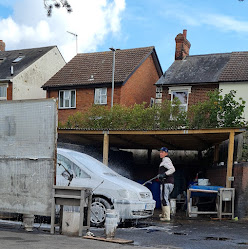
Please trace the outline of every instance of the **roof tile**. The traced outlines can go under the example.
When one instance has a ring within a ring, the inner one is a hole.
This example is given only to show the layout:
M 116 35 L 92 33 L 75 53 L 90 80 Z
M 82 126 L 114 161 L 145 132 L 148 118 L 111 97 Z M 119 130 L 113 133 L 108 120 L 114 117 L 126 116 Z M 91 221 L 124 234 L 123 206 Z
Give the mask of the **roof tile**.
M 48 47 L 35 48 L 27 49 L 14 50 L 4 51 L 0 51 L 0 56 L 3 60 L 0 64 L 0 79 L 11 79 L 14 77 L 33 63 L 45 54 L 52 49 L 56 47 L 57 46 L 50 46 Z M 18 62 L 14 63 L 13 62 L 15 59 L 19 57 L 19 56 L 23 56 L 23 59 Z M 11 65 L 13 66 L 14 70 L 14 75 L 10 75 L 10 69 Z
M 44 88 L 49 87 L 71 86 L 84 85 L 90 85 L 106 83 L 111 83 L 112 79 L 113 51 L 105 51 L 107 52 L 84 53 L 78 54 L 71 60 L 59 71 L 47 82 L 43 86 Z M 148 47 L 120 50 L 116 50 L 115 57 L 115 82 L 124 82 L 128 77 L 142 61 L 150 54 L 154 51 L 154 47 Z
M 164 74 L 156 83 L 157 86 L 163 84 L 167 85 L 188 84 L 213 83 L 223 82 L 227 82 L 248 81 L 248 51 L 243 52 L 222 53 L 216 54 L 196 55 L 192 56 L 188 56 L 183 60 L 178 60 L 174 62 Z
M 248 52 L 246 51 L 244 52 L 233 52 L 227 65 L 224 69 L 220 76 L 219 81 L 223 81 L 228 82 L 233 81 L 231 82 L 242 81 L 247 81 L 248 79 Z

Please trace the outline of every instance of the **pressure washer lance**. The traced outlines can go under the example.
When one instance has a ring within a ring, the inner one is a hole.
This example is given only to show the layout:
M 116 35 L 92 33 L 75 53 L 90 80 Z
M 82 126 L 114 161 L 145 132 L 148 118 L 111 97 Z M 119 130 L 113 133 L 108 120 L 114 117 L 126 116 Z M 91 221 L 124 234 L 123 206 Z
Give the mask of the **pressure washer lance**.
M 69 182 L 68 181 L 68 186 L 70 186 L 70 184 L 73 178 L 73 174 L 63 165 L 64 164 L 58 163 L 59 166 L 62 166 L 68 175 L 65 175 L 64 172 L 61 174 L 62 176 L 66 177 Z
M 99 184 L 99 185 L 98 185 L 92 190 L 91 190 L 89 195 L 85 197 L 87 198 L 91 195 L 93 195 L 93 193 L 99 186 L 104 183 L 104 180 L 102 180 Z M 96 217 L 94 218 L 98 218 L 92 210 L 91 209 L 91 214 L 92 214 Z M 92 236 L 91 234 L 90 236 Z M 98 219 L 98 221 L 99 221 L 99 220 Z M 87 234 L 86 233 L 86 235 L 87 235 Z
M 141 185 L 143 185 L 143 186 L 147 184 L 148 183 L 152 184 L 152 182 L 151 181 L 156 179 L 160 176 L 158 175 L 156 175 L 156 176 L 150 179 Z

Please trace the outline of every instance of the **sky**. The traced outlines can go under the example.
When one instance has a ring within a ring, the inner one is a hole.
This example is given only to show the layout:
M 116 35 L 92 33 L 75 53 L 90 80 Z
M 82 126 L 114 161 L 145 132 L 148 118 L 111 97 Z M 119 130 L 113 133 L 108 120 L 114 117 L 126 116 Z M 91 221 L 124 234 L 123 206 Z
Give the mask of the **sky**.
M 43 0 L 0 0 L 0 39 L 6 43 L 6 50 L 10 50 L 51 46 L 56 45 L 67 62 L 76 55 L 76 37 L 67 31 L 77 34 L 77 49 L 78 53 L 109 51 L 110 47 L 121 49 L 155 46 L 156 51 L 163 71 L 167 70 L 174 60 L 175 52 L 175 36 L 187 29 L 187 38 L 191 44 L 190 55 L 221 53 L 237 51 L 248 51 L 248 0 L 241 1 L 235 0 L 122 0 L 68 0 L 72 7 L 72 13 L 67 13 L 65 8 L 54 9 L 51 17 L 47 17 Z

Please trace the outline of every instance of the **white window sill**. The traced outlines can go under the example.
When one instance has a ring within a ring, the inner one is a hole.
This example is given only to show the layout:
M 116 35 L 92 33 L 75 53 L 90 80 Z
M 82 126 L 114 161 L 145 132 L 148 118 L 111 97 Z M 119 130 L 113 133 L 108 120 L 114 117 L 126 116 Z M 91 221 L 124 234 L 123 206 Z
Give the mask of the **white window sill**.
M 57 109 L 76 109 L 76 107 L 60 107 Z

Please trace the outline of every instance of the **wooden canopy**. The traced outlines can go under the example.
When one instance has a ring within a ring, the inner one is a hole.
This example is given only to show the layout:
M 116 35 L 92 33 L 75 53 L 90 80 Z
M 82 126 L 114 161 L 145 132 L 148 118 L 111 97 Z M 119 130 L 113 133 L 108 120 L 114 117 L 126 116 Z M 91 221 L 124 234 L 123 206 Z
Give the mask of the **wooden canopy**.
M 108 163 L 108 159 L 109 147 L 116 147 L 122 149 L 158 149 L 163 146 L 167 146 L 170 150 L 191 150 L 202 151 L 213 146 L 217 149 L 219 144 L 224 141 L 229 139 L 226 183 L 226 187 L 231 187 L 231 182 L 233 162 L 234 142 L 234 136 L 245 131 L 245 129 L 237 128 L 223 128 L 219 129 L 212 129 L 190 130 L 106 130 L 93 130 L 71 129 L 59 129 L 58 131 L 59 139 L 65 141 L 87 145 L 103 146 L 103 163 L 107 165 Z M 216 150 L 214 154 L 218 154 Z

